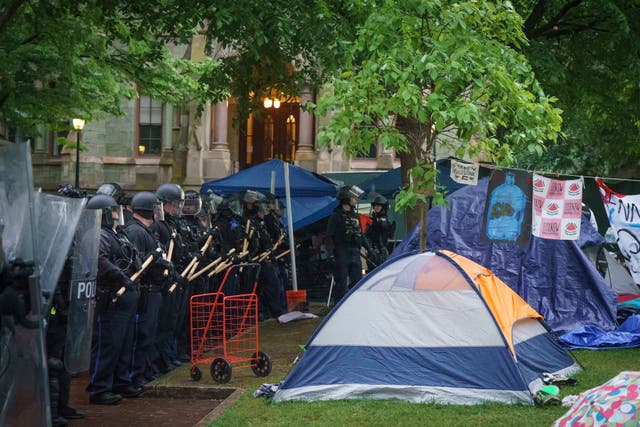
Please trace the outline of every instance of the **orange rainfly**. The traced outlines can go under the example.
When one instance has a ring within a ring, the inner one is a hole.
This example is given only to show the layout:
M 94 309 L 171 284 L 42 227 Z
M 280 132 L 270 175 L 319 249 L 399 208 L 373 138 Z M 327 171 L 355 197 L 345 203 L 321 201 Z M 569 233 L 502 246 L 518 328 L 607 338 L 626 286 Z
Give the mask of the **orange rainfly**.
M 507 285 L 498 278 L 488 269 L 462 256 L 446 250 L 439 251 L 448 256 L 458 264 L 472 280 L 472 281 L 485 300 L 499 325 L 512 353 L 515 355 L 512 336 L 513 325 L 519 320 L 527 318 L 536 318 L 543 319 L 543 317 Z

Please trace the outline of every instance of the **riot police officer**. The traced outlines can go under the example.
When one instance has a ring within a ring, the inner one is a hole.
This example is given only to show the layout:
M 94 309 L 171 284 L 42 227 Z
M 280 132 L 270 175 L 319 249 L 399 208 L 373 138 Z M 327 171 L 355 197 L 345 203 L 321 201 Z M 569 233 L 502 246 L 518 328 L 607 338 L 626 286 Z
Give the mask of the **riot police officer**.
M 124 197 L 124 193 L 120 185 L 112 182 L 107 182 L 109 183 L 104 183 L 96 190 L 96 194 L 103 194 L 112 197 L 118 204 L 122 204 L 122 198 Z
M 284 203 L 273 194 L 266 194 L 266 204 L 269 210 L 264 220 L 266 228 L 272 240 L 276 246 L 274 253 L 273 262 L 277 272 L 280 283 L 280 291 L 282 303 L 282 307 L 286 307 L 286 290 L 288 283 L 288 271 L 285 264 L 287 258 L 277 258 L 277 255 L 285 251 L 289 248 L 289 239 L 283 225 L 282 220 L 284 213 L 285 207 Z
M 375 265 L 369 260 L 367 261 L 369 269 L 374 268 L 388 258 L 389 254 L 387 245 L 390 238 L 392 238 L 395 231 L 395 222 L 389 221 L 388 214 L 389 203 L 386 198 L 381 195 L 376 194 L 371 203 L 370 221 L 367 225 L 365 232 L 365 236 L 370 244 L 373 252 L 370 258 L 375 259 L 376 263 Z
M 116 233 L 116 225 L 120 220 L 122 214 L 119 204 L 110 196 L 99 194 L 89 200 L 87 208 L 102 209 L 102 226 L 100 232 L 97 285 L 95 327 L 93 335 L 90 375 L 90 382 L 87 388 L 90 395 L 90 402 L 97 404 L 115 404 L 124 397 L 136 397 L 142 393 L 142 388 L 133 384 L 130 375 L 130 358 L 133 342 L 134 321 L 139 297 L 138 286 L 129 278 L 137 270 L 138 264 L 134 248 L 125 235 Z M 124 288 L 124 294 L 117 296 L 117 290 Z
M 162 300 L 162 290 L 165 285 L 164 269 L 172 267 L 171 263 L 161 257 L 145 270 L 140 280 L 140 298 L 137 308 L 135 346 L 133 357 L 132 377 L 135 384 L 142 385 L 156 378 L 158 374 L 153 369 L 151 364 L 159 356 L 155 346 L 157 335 L 159 310 Z M 126 228 L 126 232 L 142 259 L 147 259 L 151 255 L 156 254 L 160 246 L 156 234 L 150 229 L 156 218 L 161 219 L 163 214 L 162 205 L 155 194 L 150 192 L 140 192 L 133 197 L 132 202 L 133 218 Z
M 187 357 L 177 349 L 177 336 L 184 318 L 186 309 L 185 299 L 187 295 L 184 290 L 188 285 L 187 281 L 176 273 L 182 271 L 190 259 L 186 240 L 189 232 L 188 228 L 180 219 L 185 200 L 185 194 L 182 188 L 176 184 L 167 183 L 159 186 L 156 191 L 156 195 L 163 205 L 164 219 L 160 221 L 156 221 L 151 228 L 157 235 L 160 243 L 166 251 L 173 245 L 171 261 L 176 268 L 168 273 L 176 280 L 168 280 L 162 294 L 162 301 L 159 318 L 158 333 L 156 343 L 159 353 L 159 357 L 156 362 L 161 373 L 167 373 L 182 363 L 177 356 Z M 173 287 L 174 282 L 178 282 L 179 286 Z
M 281 282 L 277 266 L 276 267 L 274 253 L 276 242 L 280 241 L 281 234 L 276 240 L 273 240 L 267 226 L 266 219 L 270 212 L 267 204 L 265 200 L 259 202 L 255 215 L 251 218 L 255 231 L 257 245 L 257 254 L 269 254 L 260 261 L 260 271 L 258 293 L 261 302 L 263 319 L 271 318 L 276 318 L 285 312 L 283 303 Z
M 337 196 L 339 204 L 334 210 L 328 221 L 326 234 L 329 253 L 333 253 L 334 260 L 335 298 L 336 303 L 342 298 L 350 287 L 362 278 L 362 265 L 360 248 L 366 243 L 362 231 L 358 215 L 356 211 L 358 199 L 363 192 L 356 186 L 350 187 L 346 186 L 339 189 Z

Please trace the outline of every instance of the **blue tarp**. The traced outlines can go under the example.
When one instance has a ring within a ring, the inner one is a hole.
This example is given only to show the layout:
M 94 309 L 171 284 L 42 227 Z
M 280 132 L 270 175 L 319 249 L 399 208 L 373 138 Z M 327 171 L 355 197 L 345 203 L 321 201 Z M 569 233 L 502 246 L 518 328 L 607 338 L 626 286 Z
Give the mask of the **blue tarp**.
M 489 178 L 480 179 L 477 186 L 466 186 L 448 196 L 449 209 L 434 207 L 427 214 L 428 250 L 447 249 L 464 256 L 490 269 L 522 297 L 545 318 L 546 323 L 556 332 L 564 333 L 589 324 L 608 331 L 616 327 L 616 294 L 605 282 L 592 264 L 582 252 L 581 247 L 593 244 L 601 244 L 603 239 L 584 217 L 581 226 L 582 232 L 579 241 L 558 241 L 533 237 L 527 247 L 506 243 L 496 243 L 483 240 L 480 235 Z M 394 251 L 392 256 L 418 249 L 419 245 L 419 227 L 416 227 Z
M 338 203 L 335 197 L 337 190 L 334 182 L 313 172 L 290 164 L 289 169 L 291 204 L 294 231 L 330 215 Z M 274 159 L 252 167 L 226 177 L 203 184 L 200 191 L 204 192 L 210 190 L 219 195 L 231 194 L 250 189 L 264 193 L 270 192 L 272 173 L 275 172 L 275 193 L 284 203 L 285 199 L 284 162 L 278 159 Z M 288 223 L 284 220 L 285 228 Z
M 375 192 L 383 196 L 388 199 L 392 199 L 401 188 L 401 167 L 396 168 L 386 172 L 373 178 L 368 179 L 357 185 L 366 192 Z
M 616 331 L 605 331 L 595 326 L 589 325 L 583 327 L 567 333 L 559 337 L 560 342 L 570 349 L 596 349 L 625 348 L 640 347 L 640 315 L 633 315 L 628 317 Z

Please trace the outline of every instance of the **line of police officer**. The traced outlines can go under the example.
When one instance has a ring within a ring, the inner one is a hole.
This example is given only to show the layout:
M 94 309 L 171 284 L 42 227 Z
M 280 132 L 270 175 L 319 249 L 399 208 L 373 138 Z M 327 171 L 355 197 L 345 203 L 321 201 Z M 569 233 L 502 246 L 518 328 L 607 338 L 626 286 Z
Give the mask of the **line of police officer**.
M 96 306 L 88 394 L 91 402 L 97 404 L 115 404 L 124 397 L 131 398 L 141 395 L 143 385 L 190 359 L 189 299 L 193 294 L 217 291 L 221 278 L 208 279 L 205 275 L 191 281 L 181 275 L 195 257 L 201 267 L 220 257 L 226 260 L 259 264 L 258 292 L 261 318 L 276 317 L 285 311 L 286 268 L 277 255 L 287 249 L 287 240 L 280 218 L 285 207 L 274 196 L 268 197 L 249 190 L 240 195 L 220 197 L 211 193 L 202 196 L 194 191 L 185 192 L 177 184 L 163 184 L 154 192 L 139 192 L 128 201 L 117 183 L 103 184 L 87 204 L 88 208 L 102 210 L 97 283 Z M 237 271 L 224 286 L 224 293 L 231 294 L 247 290 L 239 288 L 247 281 Z

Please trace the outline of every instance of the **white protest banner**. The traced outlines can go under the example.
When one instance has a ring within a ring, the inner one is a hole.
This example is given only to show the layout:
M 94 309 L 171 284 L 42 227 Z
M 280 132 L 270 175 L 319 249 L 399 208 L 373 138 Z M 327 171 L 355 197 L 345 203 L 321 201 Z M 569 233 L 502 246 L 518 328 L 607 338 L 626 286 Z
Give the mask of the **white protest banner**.
M 609 222 L 616 235 L 618 246 L 635 283 L 640 283 L 640 195 L 623 195 L 612 190 L 604 184 L 600 178 L 596 178 L 596 182 L 599 188 L 600 194 L 602 198 Z

